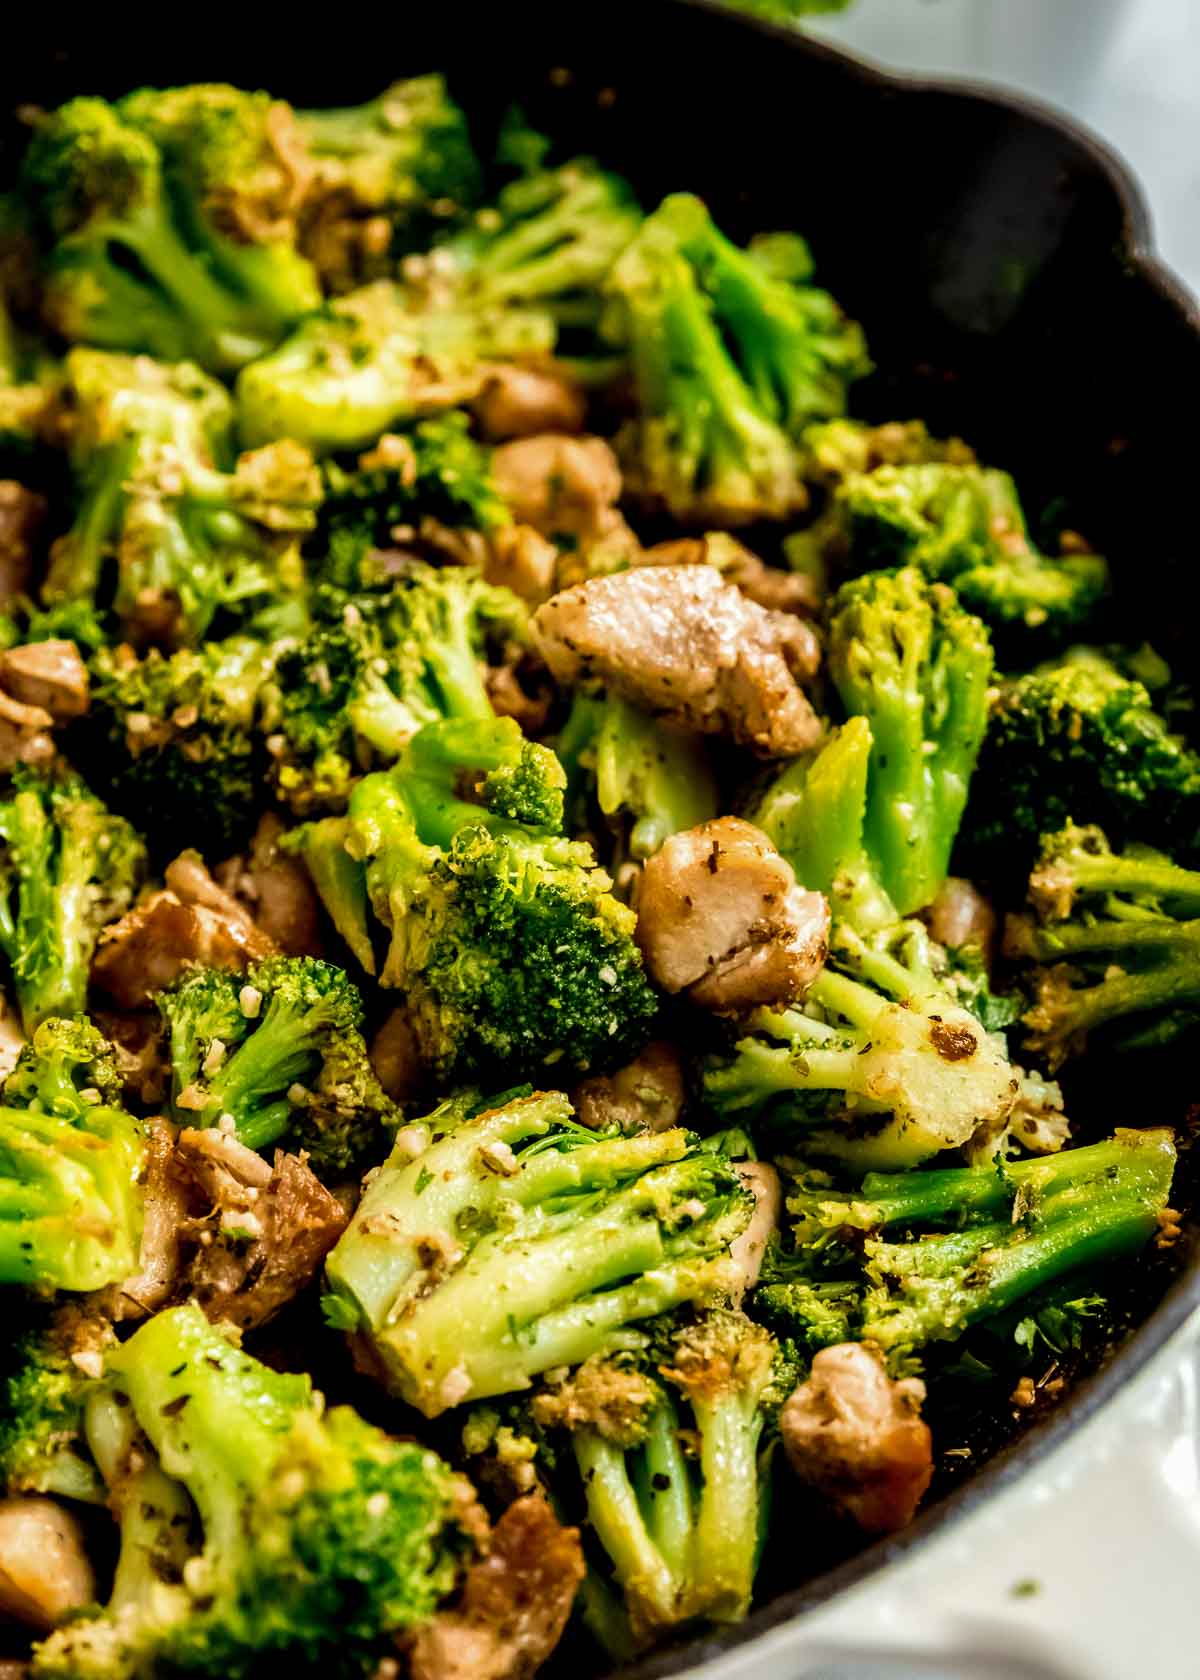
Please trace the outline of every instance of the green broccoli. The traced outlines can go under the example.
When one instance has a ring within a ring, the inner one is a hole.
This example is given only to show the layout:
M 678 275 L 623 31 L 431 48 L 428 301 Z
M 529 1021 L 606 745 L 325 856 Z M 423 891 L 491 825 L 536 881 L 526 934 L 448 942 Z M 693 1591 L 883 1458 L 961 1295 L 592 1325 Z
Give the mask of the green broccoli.
M 282 956 L 252 964 L 243 976 L 212 969 L 190 969 L 175 987 L 158 995 L 158 1006 L 166 1028 L 173 1083 L 173 1112 L 180 1123 L 199 1127 L 229 1124 L 241 1143 L 259 1151 L 285 1138 L 309 1152 L 318 1170 L 341 1172 L 385 1150 L 399 1115 L 376 1081 L 362 1037 L 362 1006 L 358 991 L 340 968 L 314 958 Z
M 849 475 L 835 495 L 849 565 L 855 572 L 902 565 L 916 565 L 932 579 L 953 585 L 965 608 L 980 615 L 992 630 L 1005 660 L 1026 660 L 1030 649 L 1048 650 L 1085 630 L 1108 589 L 1107 563 L 1097 555 L 1071 550 L 1053 558 L 1040 553 L 1030 540 L 1016 487 L 1008 474 L 972 464 L 930 461 L 881 467 L 870 473 Z
M 400 1135 L 393 1153 L 369 1183 L 354 1218 L 327 1260 L 329 1322 L 362 1338 L 390 1387 L 430 1418 L 465 1401 L 528 1389 L 533 1378 L 557 1366 L 578 1364 L 602 1348 L 622 1327 L 689 1302 L 710 1300 L 730 1287 L 728 1247 L 749 1221 L 751 1199 L 730 1165 L 679 1129 L 634 1137 L 596 1133 L 572 1122 L 570 1103 L 559 1092 L 502 1098 L 499 1106 L 472 1115 L 468 1100 L 450 1101 Z
M 829 632 L 829 670 L 847 713 L 868 720 L 873 742 L 868 778 L 865 840 L 883 886 L 901 916 L 929 906 L 948 874 L 950 856 L 966 804 L 973 770 L 987 726 L 993 651 L 981 620 L 960 607 L 949 589 L 929 582 L 912 566 L 896 573 L 875 574 L 844 584 L 832 602 Z
M 257 729 L 260 690 L 270 671 L 271 651 L 251 637 L 234 637 L 165 655 L 153 648 L 139 660 L 128 647 L 99 649 L 91 661 L 91 708 L 82 731 L 95 784 L 114 808 L 138 823 L 156 858 L 164 860 L 191 846 L 208 856 L 226 857 L 248 838 L 260 800 L 266 759 Z
M 289 1663 L 347 1679 L 370 1672 L 393 1646 L 394 1637 L 427 1621 L 455 1586 L 471 1551 L 466 1493 L 460 1479 L 424 1446 L 391 1438 L 343 1406 L 325 1412 L 306 1375 L 275 1372 L 235 1347 L 192 1305 L 159 1312 L 107 1359 L 105 1386 L 88 1406 L 88 1437 L 110 1487 L 122 1538 L 113 1596 L 106 1608 L 68 1623 L 35 1648 L 33 1673 L 44 1680 L 127 1680 L 150 1673 L 220 1675 L 241 1680 Z
M 957 1000 L 940 952 L 920 922 L 901 920 L 880 882 L 866 844 L 869 771 L 874 762 L 871 728 L 865 718 L 852 718 L 814 757 L 789 766 L 749 814 L 791 862 L 800 881 L 829 895 L 833 916 L 829 961 L 809 992 L 804 1010 L 759 1011 L 731 1055 L 713 1054 L 704 1068 L 704 1095 L 720 1115 L 773 1113 L 798 1130 L 804 1149 L 863 1166 L 904 1167 L 935 1153 L 1001 1131 L 1019 1093 L 1019 1079 L 999 1041 Z
M 21 166 L 18 187 L 35 220 L 44 255 L 43 310 L 47 322 L 65 338 L 113 350 L 146 351 L 172 361 L 193 360 L 213 370 L 234 370 L 272 347 L 294 321 L 321 302 L 315 272 L 294 246 L 301 184 L 294 167 L 294 127 L 287 108 L 260 94 L 202 85 L 172 90 L 142 90 L 114 105 L 97 98 L 76 98 L 40 120 Z
M 968 1325 L 1001 1312 L 1046 1283 L 1073 1272 L 1113 1262 L 1145 1247 L 1157 1230 L 1170 1193 L 1177 1152 L 1169 1129 L 1118 1130 L 1110 1140 L 1039 1159 L 894 1174 L 869 1173 L 858 1190 L 847 1192 L 801 1182 L 788 1201 L 801 1258 L 806 1252 L 817 1272 L 840 1273 L 856 1285 L 857 1301 L 849 1316 L 857 1338 L 870 1340 L 889 1352 L 956 1338 Z M 792 1303 L 799 1318 L 804 1306 L 798 1293 Z
M 1009 918 L 1005 946 L 1010 957 L 1033 960 L 1035 1001 L 1021 1019 L 1030 1030 L 1028 1045 L 1053 1067 L 1084 1048 L 1095 1034 L 1117 1048 L 1159 1043 L 1200 1021 L 1200 873 L 1176 865 L 1160 853 L 1133 846 L 1113 853 L 1101 829 L 1070 826 L 1045 840 L 1029 886 L 1033 915 Z
M 567 1072 L 617 1067 L 644 1043 L 656 1005 L 632 936 L 635 917 L 611 895 L 611 878 L 596 866 L 590 846 L 561 838 L 563 771 L 549 749 L 525 741 L 512 719 L 431 723 L 411 739 L 393 769 L 368 775 L 353 789 L 344 830 L 311 824 L 288 842 L 314 860 L 311 872 L 333 921 L 353 951 L 369 958 L 373 942 L 364 907 L 368 901 L 388 939 L 378 978 L 382 987 L 400 990 L 423 1069 L 436 1081 L 482 1076 L 533 1077 L 550 1065 Z M 339 839 L 360 868 L 356 876 L 330 866 Z
M 619 1620 L 610 1614 L 600 1626 L 601 1636 L 621 1654 L 692 1622 L 737 1622 L 748 1612 L 764 1527 L 769 1454 L 762 1451 L 763 1435 L 797 1379 L 797 1361 L 768 1332 L 737 1311 L 711 1309 L 692 1315 L 673 1314 L 650 1323 L 645 1334 L 620 1351 L 595 1355 L 564 1378 L 552 1378 L 532 1400 L 529 1411 L 540 1430 L 567 1429 L 591 1531 L 606 1555 L 622 1601 Z
M 84 1438 L 84 1411 L 101 1366 L 101 1348 L 114 1338 L 103 1320 L 83 1317 L 70 1306 L 48 1314 L 37 1310 L 10 1335 L 0 1373 L 0 1489 L 8 1497 L 37 1493 L 94 1504 L 104 1503 L 104 1488 Z
M 300 589 L 304 580 L 296 538 L 314 527 L 321 494 L 320 476 L 307 452 L 291 441 L 232 458 L 232 403 L 223 388 L 191 364 L 172 365 L 92 350 L 74 350 L 66 359 L 66 396 L 73 410 L 71 459 L 80 490 L 73 525 L 55 545 L 43 590 L 45 605 L 82 600 L 114 614 L 123 632 L 138 642 L 192 643 L 238 623 Z
M 314 176 L 305 198 L 302 243 L 329 291 L 342 292 L 366 281 L 386 277 L 402 253 L 426 248 L 435 234 L 458 221 L 480 196 L 481 175 L 463 112 L 452 100 L 441 75 L 426 75 L 393 83 L 374 99 L 355 107 L 298 111 L 296 115 Z
M 281 655 L 264 696 L 264 718 L 272 759 L 272 779 L 281 798 L 301 815 L 323 809 L 344 809 L 353 783 L 365 769 L 394 762 L 409 739 L 424 725 L 445 718 L 490 720 L 494 716 L 483 677 L 483 664 L 490 647 L 501 657 L 509 644 L 528 641 L 528 607 L 507 589 L 486 584 L 471 567 L 439 568 L 411 561 L 390 571 L 387 588 L 370 593 L 319 592 L 317 625 L 306 639 Z
M 91 960 L 101 929 L 128 909 L 144 867 L 144 847 L 131 825 L 109 812 L 76 775 L 17 771 L 9 791 L 0 800 L 0 948 L 8 962 L 11 980 L 27 1033 L 48 1016 L 79 1014 L 84 1008 Z
M 595 830 L 590 811 L 594 799 L 602 820 L 614 831 L 617 858 L 644 859 L 654 854 L 669 837 L 717 817 L 719 792 L 701 739 L 671 727 L 617 695 L 576 693 L 557 741 L 557 752 L 567 772 L 566 807 L 572 832 Z
M 126 1278 L 137 1268 L 142 1222 L 141 1178 L 146 1153 L 141 1126 L 115 1102 L 115 1070 L 105 1040 L 85 1020 L 45 1019 L 37 1027 L 5 1089 L 0 1115 L 0 1283 L 20 1283 L 41 1290 L 92 1291 Z M 81 1084 L 94 1076 L 99 1084 Z
M 1059 661 L 1005 681 L 994 699 L 964 828 L 966 861 L 1005 877 L 1029 868 L 1042 837 L 1070 822 L 1100 825 L 1116 846 L 1136 840 L 1161 847 L 1188 862 L 1200 844 L 1200 756 L 1157 713 L 1143 684 L 1129 679 L 1100 655 L 1069 654 Z
M 720 526 L 787 517 L 805 506 L 808 498 L 799 474 L 796 440 L 806 422 L 843 412 L 848 382 L 867 368 L 858 329 L 843 321 L 829 295 L 807 286 L 801 245 L 776 238 L 743 253 L 720 236 L 697 199 L 676 194 L 651 215 L 609 275 L 609 334 L 628 351 L 640 412 L 618 439 L 628 490 L 685 522 Z

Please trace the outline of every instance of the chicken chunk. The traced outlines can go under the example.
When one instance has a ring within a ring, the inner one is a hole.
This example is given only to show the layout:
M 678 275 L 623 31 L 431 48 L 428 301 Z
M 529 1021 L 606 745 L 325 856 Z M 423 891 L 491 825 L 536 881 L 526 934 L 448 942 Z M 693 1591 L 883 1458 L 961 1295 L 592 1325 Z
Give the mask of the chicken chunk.
M 216 873 L 220 889 L 233 897 L 251 918 L 256 929 L 285 955 L 318 957 L 324 954 L 321 908 L 309 874 L 299 859 L 279 846 L 286 827 L 275 813 L 267 812 L 261 817 L 246 856 L 227 861 Z
M 605 440 L 593 436 L 573 437 L 552 431 L 501 445 L 492 456 L 493 479 L 518 524 L 526 524 L 570 551 L 584 577 L 593 566 L 603 571 L 633 559 L 640 553 L 640 545 L 617 506 L 623 484 L 615 454 Z
M 953 876 L 946 879 L 929 909 L 924 915 L 932 937 L 941 944 L 952 949 L 968 946 L 977 947 L 989 968 L 994 955 L 997 931 L 997 917 L 989 901 L 969 880 Z
M 7 605 L 16 597 L 26 593 L 31 579 L 34 547 L 47 513 L 47 505 L 44 498 L 12 480 L 0 480 L 0 605 Z
M 395 1101 L 402 1101 L 412 1094 L 424 1071 L 416 1040 L 406 1010 L 402 1007 L 393 1010 L 384 1020 L 371 1043 L 369 1055 L 373 1068 L 385 1093 Z
M 574 434 L 582 431 L 586 414 L 586 399 L 579 387 L 559 371 L 499 364 L 491 370 L 472 406 L 472 411 L 483 437 L 492 443 L 544 433 Z
M 200 1240 L 186 1272 L 191 1293 L 213 1322 L 227 1321 L 243 1331 L 262 1325 L 310 1284 L 349 1220 L 345 1209 L 308 1168 L 304 1157 L 276 1151 L 273 1167 L 230 1135 L 215 1129 L 184 1129 L 178 1138 L 178 1158 L 212 1208 L 198 1227 Z
M 560 592 L 538 610 L 533 623 L 542 654 L 556 679 L 566 686 L 604 685 L 650 710 L 697 731 L 727 735 L 765 757 L 792 756 L 811 748 L 821 736 L 821 724 L 799 682 L 816 674 L 820 651 L 813 629 L 794 615 L 768 611 L 750 600 L 708 565 L 639 567 L 590 580 Z
M 251 962 L 276 954 L 278 948 L 232 896 L 218 887 L 195 852 L 184 852 L 166 868 L 166 889 L 149 894 L 102 934 L 92 968 L 92 980 L 120 1009 L 135 1010 L 149 1003 L 156 992 L 173 983 L 192 963 L 239 972 Z
M 668 1131 L 678 1123 L 685 1099 L 683 1068 L 677 1049 L 667 1040 L 652 1041 L 633 1061 L 612 1074 L 588 1078 L 575 1087 L 571 1097 L 578 1121 L 598 1131 L 616 1127 L 627 1133 Z
M 741 819 L 725 816 L 671 837 L 644 866 L 638 900 L 637 939 L 652 978 L 669 993 L 685 992 L 699 1006 L 733 1014 L 761 1006 L 783 1006 L 800 1000 L 823 969 L 827 947 L 830 910 L 822 894 L 801 890 L 790 866 L 761 831 Z
M 0 652 L 0 687 L 15 700 L 49 713 L 55 723 L 70 721 L 85 714 L 89 705 L 89 682 L 87 669 L 73 641 L 52 639 L 13 647 Z
M 912 1518 L 932 1478 L 932 1443 L 930 1431 L 919 1415 L 926 1388 L 918 1378 L 890 1379 L 880 1353 L 864 1344 L 846 1343 L 820 1350 L 813 1359 L 810 1377 L 795 1390 L 780 1413 L 780 1430 L 791 1468 L 828 1502 L 870 1534 L 887 1534 L 903 1528 Z
M 51 733 L 55 719 L 43 708 L 22 703 L 0 688 L 0 770 L 10 771 L 19 765 L 45 764 L 56 755 L 56 748 Z
M 531 525 L 513 522 L 490 533 L 479 565 L 485 580 L 492 585 L 508 588 L 525 600 L 535 604 L 545 600 L 555 589 L 559 550 Z
M 0 1501 L 0 1618 L 9 1617 L 45 1633 L 72 1611 L 95 1601 L 96 1582 L 86 1553 L 82 1528 L 73 1513 L 49 1498 L 27 1497 Z
M 736 1162 L 735 1170 L 743 1185 L 754 1196 L 755 1206 L 749 1224 L 730 1246 L 730 1259 L 733 1264 L 736 1280 L 732 1291 L 735 1305 L 740 1305 L 745 1294 L 757 1286 L 768 1242 L 778 1226 L 783 1200 L 781 1182 L 777 1170 L 770 1163 L 762 1161 Z
M 543 1495 L 530 1493 L 509 1506 L 493 1529 L 486 1556 L 469 1567 L 457 1606 L 434 1617 L 414 1638 L 410 1652 L 410 1680 L 527 1680 L 555 1649 L 564 1630 L 585 1568 L 578 1530 L 561 1526 Z
M 764 608 L 812 617 L 820 607 L 819 595 L 813 580 L 805 575 L 767 564 L 736 538 L 726 532 L 714 532 L 698 537 L 685 537 L 663 541 L 644 550 L 639 562 L 643 565 L 709 565 L 718 570 L 726 581 L 738 587 L 744 595 Z

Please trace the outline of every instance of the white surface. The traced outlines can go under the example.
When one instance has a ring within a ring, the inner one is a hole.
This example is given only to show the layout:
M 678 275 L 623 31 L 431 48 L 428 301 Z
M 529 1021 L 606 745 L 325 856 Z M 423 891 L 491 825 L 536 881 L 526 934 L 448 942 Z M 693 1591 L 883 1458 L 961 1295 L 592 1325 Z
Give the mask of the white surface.
M 1200 0 L 859 0 L 847 15 L 812 24 L 812 32 L 895 68 L 989 80 L 1016 87 L 1057 105 L 1087 123 L 1123 154 L 1141 181 L 1150 202 L 1161 256 L 1200 295 Z
M 1155 1675 L 1190 1680 L 1200 1669 L 1200 1324 L 1192 1322 L 1120 1396 L 1028 1474 L 976 1512 L 835 1602 L 692 1674 L 694 1680 L 899 1680 L 1146 1680 Z M 1033 1592 L 1014 1591 L 1023 1582 L 1037 1585 Z

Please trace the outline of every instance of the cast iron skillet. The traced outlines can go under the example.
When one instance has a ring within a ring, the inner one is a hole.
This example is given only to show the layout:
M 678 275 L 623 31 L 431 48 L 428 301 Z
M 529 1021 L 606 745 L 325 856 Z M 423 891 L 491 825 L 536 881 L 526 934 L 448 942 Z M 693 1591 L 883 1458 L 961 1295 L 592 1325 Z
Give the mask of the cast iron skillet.
M 391 76 L 442 68 L 484 126 L 515 98 L 537 124 L 628 174 L 647 204 L 670 189 L 698 190 L 734 237 L 778 226 L 803 230 L 815 247 L 821 279 L 865 325 L 879 371 L 856 396 L 856 410 L 870 420 L 919 414 L 936 432 L 965 434 L 983 457 L 1018 474 L 1028 505 L 1086 533 L 1113 560 L 1123 640 L 1152 635 L 1182 676 L 1197 674 L 1190 646 L 1196 535 L 1192 486 L 1200 458 L 1200 309 L 1153 253 L 1146 205 L 1124 165 L 1090 134 L 1030 102 L 992 91 L 886 75 L 790 33 L 726 15 L 709 0 L 593 0 L 593 4 L 510 0 L 505 4 L 398 6 L 318 35 L 243 15 L 235 32 L 176 27 L 160 12 L 161 34 L 91 16 L 72 21 L 65 41 L 28 19 L 0 68 L 0 113 L 85 92 L 116 94 L 138 85 L 219 79 L 268 88 L 301 104 L 336 104 L 371 97 Z M 674 1674 L 796 1616 L 871 1573 L 1027 1470 L 1126 1383 L 1200 1303 L 1200 1259 L 1190 1221 L 1186 1250 L 1173 1276 L 1149 1267 L 1141 1327 L 1058 1407 L 900 1535 L 771 1598 L 740 1627 L 648 1658 L 627 1680 Z M 1166 1063 L 1097 1088 L 1102 1124 L 1180 1122 L 1190 1096 L 1185 1068 Z

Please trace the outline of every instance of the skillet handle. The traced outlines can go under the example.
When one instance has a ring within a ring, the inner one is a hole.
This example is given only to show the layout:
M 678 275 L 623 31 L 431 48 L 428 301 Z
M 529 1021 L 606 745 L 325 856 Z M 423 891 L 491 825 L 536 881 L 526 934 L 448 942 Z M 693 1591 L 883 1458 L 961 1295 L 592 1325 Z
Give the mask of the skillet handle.
M 719 1680 L 1006 1680 L 1135 1680 L 1136 1676 L 1194 1672 L 1200 1591 L 1200 1309 L 1136 1378 L 1065 1442 L 982 1505 L 831 1604 L 698 1671 Z

